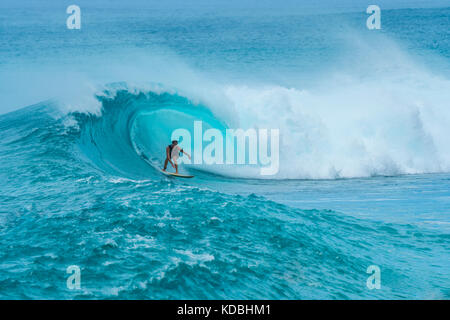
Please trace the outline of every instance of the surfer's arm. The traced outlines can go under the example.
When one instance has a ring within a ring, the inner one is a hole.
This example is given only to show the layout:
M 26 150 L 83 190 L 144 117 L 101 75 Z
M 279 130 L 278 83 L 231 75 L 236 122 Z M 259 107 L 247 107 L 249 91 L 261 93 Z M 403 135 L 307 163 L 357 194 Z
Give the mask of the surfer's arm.
M 186 152 L 182 149 L 181 151 L 182 153 L 187 155 L 190 160 L 191 158 L 191 156 Z

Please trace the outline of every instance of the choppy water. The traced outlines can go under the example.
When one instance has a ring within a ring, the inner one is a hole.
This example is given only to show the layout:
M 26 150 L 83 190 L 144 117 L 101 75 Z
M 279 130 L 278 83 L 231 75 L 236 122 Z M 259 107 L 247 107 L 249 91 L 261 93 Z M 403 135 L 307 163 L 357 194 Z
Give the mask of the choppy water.
M 28 7 L 7 2 L 1 6 L 0 51 L 0 162 L 0 298 L 26 299 L 73 298 L 173 299 L 254 298 L 267 299 L 448 299 L 450 295 L 450 148 L 448 143 L 450 116 L 449 43 L 450 8 L 384 10 L 381 31 L 366 30 L 364 5 L 323 13 L 317 8 L 263 6 L 257 11 L 231 4 L 218 12 L 205 4 L 184 10 L 179 3 L 160 7 L 154 3 L 134 7 L 81 2 L 83 25 L 79 31 L 65 29 L 65 7 L 52 1 L 42 8 L 36 0 Z M 280 172 L 269 179 L 254 174 L 242 179 L 242 171 L 205 165 L 182 168 L 196 175 L 192 180 L 169 179 L 156 171 L 173 129 L 191 124 L 196 118 L 212 126 L 280 128 Z M 72 264 L 81 267 L 81 290 L 68 290 L 66 268 Z M 381 290 L 369 290 L 366 284 L 370 264 L 381 268 Z

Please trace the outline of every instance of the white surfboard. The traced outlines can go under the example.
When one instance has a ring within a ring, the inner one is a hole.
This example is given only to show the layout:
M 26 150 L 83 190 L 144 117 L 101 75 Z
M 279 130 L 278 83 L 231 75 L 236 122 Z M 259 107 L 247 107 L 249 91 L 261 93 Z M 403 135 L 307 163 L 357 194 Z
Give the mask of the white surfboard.
M 161 170 L 160 170 L 162 173 L 168 176 L 172 176 L 182 178 L 192 178 L 195 176 L 191 175 L 186 175 L 169 172 Z

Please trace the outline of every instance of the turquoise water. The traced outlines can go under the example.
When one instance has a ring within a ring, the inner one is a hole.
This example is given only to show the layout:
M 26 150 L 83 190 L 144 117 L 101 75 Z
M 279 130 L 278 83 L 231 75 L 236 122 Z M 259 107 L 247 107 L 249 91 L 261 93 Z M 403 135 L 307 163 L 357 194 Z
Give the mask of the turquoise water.
M 66 30 L 64 3 L 30 1 L 28 6 L 6 1 L 0 6 L 0 97 L 0 299 L 449 299 L 450 293 L 450 160 L 449 133 L 450 10 L 436 0 L 436 8 L 410 9 L 403 2 L 382 11 L 382 30 L 370 31 L 365 27 L 365 3 L 343 1 L 340 7 L 290 3 L 281 6 L 265 2 L 256 7 L 232 2 L 215 6 L 198 2 L 188 8 L 177 2 L 125 4 L 81 1 L 82 30 Z M 182 170 L 197 176 L 189 180 L 167 178 L 158 172 L 172 129 L 191 126 L 194 119 L 216 128 L 280 128 L 280 169 L 276 176 L 264 177 L 234 166 L 184 165 Z M 66 268 L 72 265 L 81 267 L 81 289 L 68 290 Z M 381 269 L 381 289 L 368 290 L 366 269 L 373 264 Z

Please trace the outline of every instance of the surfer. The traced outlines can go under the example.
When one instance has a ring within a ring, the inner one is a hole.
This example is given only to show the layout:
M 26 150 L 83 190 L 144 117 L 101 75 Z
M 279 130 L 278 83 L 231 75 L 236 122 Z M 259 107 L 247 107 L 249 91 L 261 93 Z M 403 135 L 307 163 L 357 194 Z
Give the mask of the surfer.
M 191 160 L 191 156 L 187 153 L 178 145 L 178 141 L 177 140 L 173 140 L 171 145 L 166 146 L 166 157 L 163 171 L 166 171 L 168 162 L 170 162 L 173 168 L 174 167 L 176 171 L 176 174 L 178 174 L 178 167 L 177 160 L 179 157 L 180 153 L 186 154 L 186 156 Z

